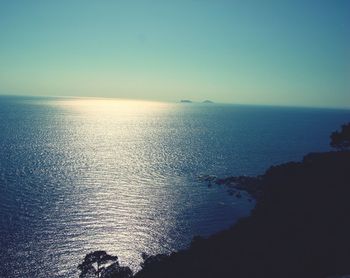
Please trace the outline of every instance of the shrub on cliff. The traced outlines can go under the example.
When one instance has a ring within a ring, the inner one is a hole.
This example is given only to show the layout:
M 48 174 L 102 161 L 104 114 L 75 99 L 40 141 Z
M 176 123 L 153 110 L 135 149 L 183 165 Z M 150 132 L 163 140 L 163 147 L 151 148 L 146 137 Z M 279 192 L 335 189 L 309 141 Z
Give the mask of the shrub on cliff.
M 336 131 L 332 133 L 330 137 L 331 139 L 330 145 L 335 148 L 339 149 L 340 150 L 346 150 L 350 148 L 350 123 L 348 123 L 343 125 L 342 124 L 341 130 L 340 132 Z

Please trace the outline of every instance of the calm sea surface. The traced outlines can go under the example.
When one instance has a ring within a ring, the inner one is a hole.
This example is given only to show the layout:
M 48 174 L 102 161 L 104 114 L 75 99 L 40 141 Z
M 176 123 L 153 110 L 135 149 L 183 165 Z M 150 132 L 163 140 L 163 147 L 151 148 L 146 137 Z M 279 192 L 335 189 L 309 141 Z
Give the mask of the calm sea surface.
M 300 160 L 306 152 L 328 150 L 329 134 L 350 119 L 350 111 L 340 110 L 264 107 L 207 104 L 175 104 L 135 101 L 115 100 L 7 97 L 1 96 L 0 104 L 0 278 L 35 277 L 39 278 L 56 277 L 77 277 L 77 265 L 88 252 L 102 249 L 119 256 L 121 262 L 136 270 L 141 260 L 141 252 L 153 254 L 181 249 L 188 245 L 193 235 L 208 235 L 228 227 L 240 217 L 248 215 L 254 204 L 245 197 L 239 199 L 228 195 L 225 189 L 218 186 L 209 187 L 204 183 L 198 181 L 198 176 L 206 174 L 220 176 L 262 174 L 270 165 L 293 160 Z

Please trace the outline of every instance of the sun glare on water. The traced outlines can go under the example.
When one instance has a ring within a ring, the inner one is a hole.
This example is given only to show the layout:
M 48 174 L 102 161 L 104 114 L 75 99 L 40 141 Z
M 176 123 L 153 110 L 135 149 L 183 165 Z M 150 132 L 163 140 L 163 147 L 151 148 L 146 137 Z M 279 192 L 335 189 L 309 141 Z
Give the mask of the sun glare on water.
M 169 190 L 164 184 L 171 184 L 163 174 L 163 163 L 161 159 L 165 156 L 163 144 L 169 127 L 166 114 L 173 110 L 175 105 L 167 103 L 137 100 L 84 98 L 57 99 L 53 104 L 65 117 L 66 121 L 59 123 L 64 131 L 63 137 L 69 146 L 69 155 L 76 157 L 71 160 L 75 168 L 79 169 L 79 176 L 72 181 L 72 188 L 84 197 L 79 200 L 75 199 L 71 204 L 65 202 L 65 207 L 70 210 L 70 223 L 80 223 L 75 228 L 77 232 L 82 234 L 76 240 L 76 246 L 84 246 L 83 254 L 99 249 L 105 250 L 120 257 L 134 267 L 138 267 L 141 252 L 146 251 L 154 254 L 164 252 L 156 243 L 159 238 L 166 238 L 176 224 L 175 204 L 178 198 L 175 193 L 171 198 L 167 195 Z M 173 213 L 169 216 L 165 212 L 170 206 Z M 145 223 L 141 227 L 138 223 Z M 160 234 L 155 236 L 155 231 Z M 168 200 L 164 202 L 166 195 Z
M 135 114 L 147 114 L 156 111 L 160 112 L 160 111 L 169 109 L 171 105 L 167 103 L 153 101 L 139 100 L 119 99 L 85 98 L 78 98 L 76 99 L 70 99 L 60 100 L 55 103 L 61 107 L 68 107 L 81 112 L 91 114 L 99 113 L 106 114 L 104 113 L 110 114 L 121 115 L 123 114 L 125 116 Z

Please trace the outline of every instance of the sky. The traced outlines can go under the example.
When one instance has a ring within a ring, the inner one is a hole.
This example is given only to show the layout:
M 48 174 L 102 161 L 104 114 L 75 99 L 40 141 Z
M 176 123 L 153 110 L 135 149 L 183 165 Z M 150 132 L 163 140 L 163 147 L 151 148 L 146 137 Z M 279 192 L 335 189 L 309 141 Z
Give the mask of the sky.
M 207 99 L 217 102 L 230 103 L 326 107 L 350 107 L 350 1 L 344 0 L 290 0 L 247 0 L 243 1 L 203 0 L 99 0 L 0 0 L 0 94 L 64 96 L 84 96 L 129 98 L 168 101 L 178 101 L 185 98 L 200 101 Z

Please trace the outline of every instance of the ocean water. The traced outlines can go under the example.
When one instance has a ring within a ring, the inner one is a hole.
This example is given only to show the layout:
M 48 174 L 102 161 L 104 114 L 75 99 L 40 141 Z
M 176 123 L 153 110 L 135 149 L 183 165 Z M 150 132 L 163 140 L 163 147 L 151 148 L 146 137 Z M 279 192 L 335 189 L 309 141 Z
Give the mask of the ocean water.
M 0 277 L 43 277 L 78 277 L 77 266 L 87 252 L 98 250 L 105 250 L 119 257 L 122 264 L 138 269 L 142 252 L 153 254 L 168 252 L 185 248 L 195 234 L 207 236 L 230 226 L 241 217 L 247 216 L 254 205 L 247 197 L 236 198 L 227 194 L 226 189 L 219 186 L 210 187 L 198 180 L 198 176 L 206 174 L 220 176 L 261 174 L 271 165 L 299 159 L 308 152 L 329 150 L 329 134 L 350 119 L 350 110 L 340 110 L 206 104 L 178 104 L 138 101 L 99 99 L 8 97 L 0 96 L 0 245 Z

